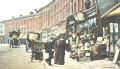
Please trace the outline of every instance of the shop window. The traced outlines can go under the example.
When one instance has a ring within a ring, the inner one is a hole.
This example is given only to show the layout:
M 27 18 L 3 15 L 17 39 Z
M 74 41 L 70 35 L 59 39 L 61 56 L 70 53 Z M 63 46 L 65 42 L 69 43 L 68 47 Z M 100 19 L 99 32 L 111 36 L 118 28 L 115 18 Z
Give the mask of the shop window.
M 93 19 L 89 19 L 88 21 L 90 28 L 93 24 L 94 22 L 96 26 L 96 18 L 91 18 Z
M 84 28 L 84 23 L 82 24 L 78 24 L 77 27 L 77 32 L 82 32 L 85 27 Z
M 80 11 L 80 0 L 78 0 L 78 11 Z

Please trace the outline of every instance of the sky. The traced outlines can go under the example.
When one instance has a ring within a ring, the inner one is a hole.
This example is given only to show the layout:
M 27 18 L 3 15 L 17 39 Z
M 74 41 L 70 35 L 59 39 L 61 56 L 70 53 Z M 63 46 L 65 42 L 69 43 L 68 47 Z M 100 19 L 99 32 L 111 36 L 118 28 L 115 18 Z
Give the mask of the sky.
M 34 12 L 34 9 L 39 9 L 44 6 L 51 2 L 53 0 L 1 0 L 0 3 L 0 21 L 12 19 L 10 18 L 15 17 L 20 17 L 18 16 L 22 14 L 23 16 L 28 15 L 29 15 L 30 11 Z

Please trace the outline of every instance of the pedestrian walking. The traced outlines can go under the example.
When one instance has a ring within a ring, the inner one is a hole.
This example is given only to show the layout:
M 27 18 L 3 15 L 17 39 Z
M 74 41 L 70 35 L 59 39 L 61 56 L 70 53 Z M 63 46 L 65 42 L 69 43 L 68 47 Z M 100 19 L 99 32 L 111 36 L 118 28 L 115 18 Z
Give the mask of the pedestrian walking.
M 53 52 L 54 44 L 53 39 L 50 39 L 48 43 L 48 48 L 47 46 L 48 50 L 47 48 L 49 56 L 45 61 L 50 65 L 51 65 L 51 60 L 53 57 L 54 50 Z

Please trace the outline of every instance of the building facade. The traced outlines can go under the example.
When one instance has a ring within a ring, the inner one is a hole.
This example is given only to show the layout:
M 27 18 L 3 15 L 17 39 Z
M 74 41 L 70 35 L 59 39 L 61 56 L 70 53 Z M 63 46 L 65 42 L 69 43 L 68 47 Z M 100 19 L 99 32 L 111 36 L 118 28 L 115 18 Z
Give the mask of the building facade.
M 18 18 L 14 18 L 9 20 L 4 21 L 5 27 L 5 34 L 8 35 L 9 33 L 10 32 L 15 30 L 19 30 L 17 29 L 21 30 L 21 32 L 25 33 L 29 31 L 30 32 L 34 31 L 35 32 L 39 32 L 40 28 L 41 30 L 40 17 L 38 15 L 34 14 L 32 15 L 26 16 L 22 16 Z
M 4 36 L 5 34 L 5 26 L 3 22 L 1 22 L 0 25 L 0 36 Z

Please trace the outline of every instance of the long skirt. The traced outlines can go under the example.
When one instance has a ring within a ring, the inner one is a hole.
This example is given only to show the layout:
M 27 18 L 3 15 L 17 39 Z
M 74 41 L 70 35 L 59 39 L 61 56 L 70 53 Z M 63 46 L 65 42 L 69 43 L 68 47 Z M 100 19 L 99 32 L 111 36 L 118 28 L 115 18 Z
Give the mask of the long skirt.
M 65 61 L 64 63 L 64 55 L 61 55 L 59 58 L 59 63 L 60 65 L 64 65 Z
M 54 60 L 54 64 L 59 64 L 59 50 L 56 50 L 55 53 Z

